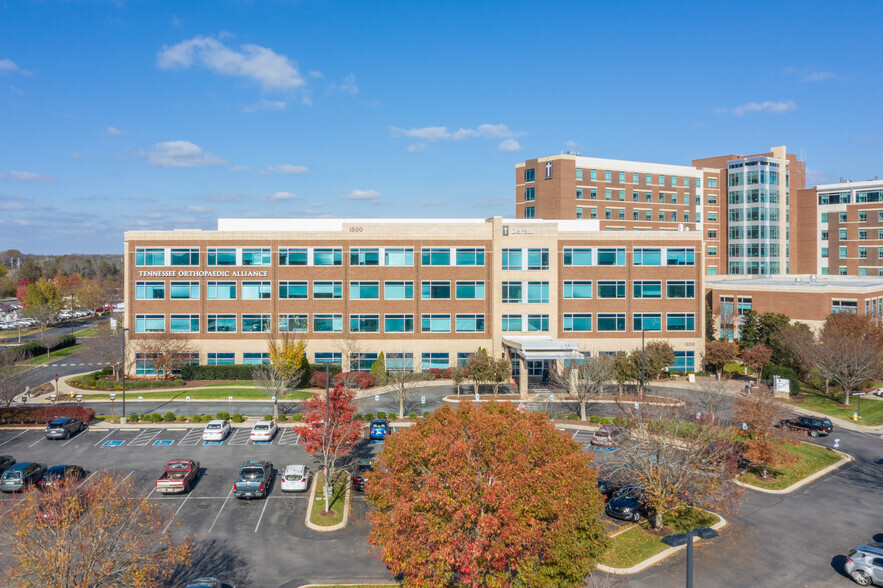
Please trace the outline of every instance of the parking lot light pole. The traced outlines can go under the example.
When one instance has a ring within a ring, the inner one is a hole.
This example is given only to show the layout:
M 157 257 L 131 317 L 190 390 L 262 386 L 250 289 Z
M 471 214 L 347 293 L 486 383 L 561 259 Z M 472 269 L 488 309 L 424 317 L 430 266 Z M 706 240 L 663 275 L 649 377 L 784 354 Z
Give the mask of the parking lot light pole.
M 673 547 L 687 545 L 686 556 L 686 588 L 693 588 L 693 583 L 692 579 L 693 573 L 693 538 L 698 537 L 705 539 L 711 539 L 718 536 L 718 532 L 710 527 L 706 526 L 688 531 L 684 533 L 673 534 L 662 538 L 662 542 Z
M 122 374 L 122 417 L 125 418 L 126 416 L 125 400 L 126 398 L 126 335 L 129 328 L 123 328 L 123 339 Z

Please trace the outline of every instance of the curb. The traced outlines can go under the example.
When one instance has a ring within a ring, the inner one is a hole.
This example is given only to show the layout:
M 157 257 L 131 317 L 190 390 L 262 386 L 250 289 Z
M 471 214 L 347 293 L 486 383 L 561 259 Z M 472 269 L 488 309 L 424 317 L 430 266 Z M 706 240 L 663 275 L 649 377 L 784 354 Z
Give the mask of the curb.
M 670 547 L 655 555 L 635 565 L 628 568 L 616 568 L 600 564 L 595 565 L 597 569 L 606 573 L 621 575 L 628 575 L 638 573 L 668 557 L 678 551 L 686 548 L 686 544 L 681 546 Z M 716 513 L 712 513 L 720 518 L 720 521 L 711 526 L 712 529 L 719 530 L 728 524 L 725 518 Z M 698 537 L 694 537 L 693 542 L 695 543 L 702 539 Z
M 841 460 L 814 473 L 783 489 L 769 489 L 742 482 L 736 479 L 732 480 L 738 485 L 754 491 L 771 494 L 788 494 L 820 478 L 837 469 L 847 463 L 854 460 L 854 456 L 832 449 L 828 449 L 844 457 Z
M 318 477 L 314 475 L 309 498 L 309 503 L 306 514 L 305 525 L 312 530 L 320 532 L 329 532 L 341 529 L 347 526 L 350 507 L 350 503 L 352 487 L 351 478 L 347 473 L 347 487 L 345 497 L 343 518 L 341 522 L 331 526 L 324 526 L 313 524 L 310 520 L 313 507 L 315 503 L 315 497 Z

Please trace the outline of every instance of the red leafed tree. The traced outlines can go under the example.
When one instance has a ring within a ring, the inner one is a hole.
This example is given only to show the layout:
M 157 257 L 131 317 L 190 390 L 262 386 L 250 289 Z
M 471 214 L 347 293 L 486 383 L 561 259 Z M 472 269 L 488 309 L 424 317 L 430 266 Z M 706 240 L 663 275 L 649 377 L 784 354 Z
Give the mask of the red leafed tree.
M 454 410 L 446 406 L 434 412 L 427 420 L 389 437 L 368 482 L 368 501 L 374 508 L 367 514 L 372 525 L 368 540 L 381 549 L 383 562 L 409 586 L 580 586 L 609 543 L 599 518 L 603 503 L 590 462 L 579 446 L 552 426 L 545 414 L 524 413 L 507 403 L 475 404 L 467 401 Z
M 764 390 L 755 390 L 737 399 L 734 408 L 734 414 L 737 424 L 742 423 L 742 428 L 737 429 L 737 435 L 742 445 L 744 458 L 757 465 L 762 477 L 766 478 L 770 467 L 787 465 L 795 460 L 792 453 L 787 450 L 788 446 L 796 443 L 794 436 L 788 433 L 787 429 L 776 426 L 787 413 L 785 405 L 773 396 L 771 392 Z
M 331 493 L 331 484 L 335 476 L 338 461 L 351 453 L 354 447 L 362 438 L 362 421 L 353 420 L 357 408 L 353 402 L 354 392 L 345 389 L 343 385 L 338 385 L 329 391 L 327 406 L 328 419 L 326 424 L 326 399 L 324 395 L 316 395 L 304 402 L 303 424 L 295 426 L 293 430 L 301 435 L 305 442 L 307 452 L 321 457 L 325 471 L 324 482 L 325 511 L 328 512 Z

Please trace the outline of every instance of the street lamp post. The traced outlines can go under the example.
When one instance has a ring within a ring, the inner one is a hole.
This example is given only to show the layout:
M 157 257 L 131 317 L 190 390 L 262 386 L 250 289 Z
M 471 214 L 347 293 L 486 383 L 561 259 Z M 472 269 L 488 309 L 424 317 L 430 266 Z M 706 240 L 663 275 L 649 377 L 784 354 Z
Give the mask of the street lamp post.
M 712 539 L 720 534 L 715 530 L 708 526 L 688 531 L 684 533 L 673 534 L 662 538 L 662 542 L 673 547 L 687 545 L 686 556 L 686 588 L 693 588 L 693 538 L 698 537 L 705 539 Z
M 122 418 L 126 418 L 126 410 L 125 406 L 126 394 L 126 336 L 128 328 L 123 328 L 123 345 L 122 368 Z

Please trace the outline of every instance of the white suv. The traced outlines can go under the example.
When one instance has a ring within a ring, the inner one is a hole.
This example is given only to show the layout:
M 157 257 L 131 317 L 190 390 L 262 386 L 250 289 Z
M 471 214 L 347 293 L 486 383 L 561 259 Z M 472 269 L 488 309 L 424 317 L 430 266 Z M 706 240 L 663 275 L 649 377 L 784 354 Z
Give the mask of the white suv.
M 203 432 L 203 441 L 222 441 L 231 433 L 231 427 L 228 421 L 216 419 L 209 421 Z
M 250 434 L 250 439 L 253 441 L 271 441 L 277 432 L 277 426 L 275 422 L 271 421 L 263 421 L 255 423 Z

